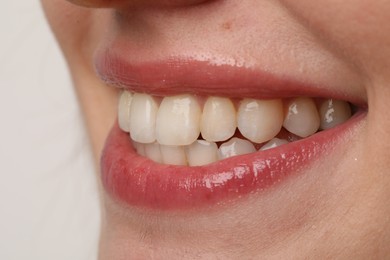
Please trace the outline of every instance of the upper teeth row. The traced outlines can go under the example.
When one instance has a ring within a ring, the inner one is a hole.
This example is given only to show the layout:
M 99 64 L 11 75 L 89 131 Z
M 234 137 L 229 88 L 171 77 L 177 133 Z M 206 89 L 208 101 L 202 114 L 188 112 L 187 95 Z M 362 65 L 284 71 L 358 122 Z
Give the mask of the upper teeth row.
M 137 93 L 133 94 L 128 91 L 123 91 L 119 100 L 119 110 L 118 115 L 119 125 L 122 130 L 130 133 L 132 140 L 141 143 L 150 144 L 156 142 L 163 145 L 178 145 L 182 146 L 189 145 L 195 142 L 201 134 L 204 139 L 210 142 L 217 142 L 229 140 L 235 133 L 237 128 L 244 137 L 255 143 L 263 143 L 275 137 L 283 127 L 292 133 L 301 137 L 306 137 L 315 133 L 320 129 L 328 129 L 349 119 L 351 115 L 351 108 L 347 102 L 325 98 L 316 103 L 312 98 L 301 97 L 284 100 L 279 99 L 267 100 L 262 100 L 246 98 L 234 103 L 230 98 L 216 97 L 210 97 L 203 99 L 188 94 L 158 98 L 147 94 Z

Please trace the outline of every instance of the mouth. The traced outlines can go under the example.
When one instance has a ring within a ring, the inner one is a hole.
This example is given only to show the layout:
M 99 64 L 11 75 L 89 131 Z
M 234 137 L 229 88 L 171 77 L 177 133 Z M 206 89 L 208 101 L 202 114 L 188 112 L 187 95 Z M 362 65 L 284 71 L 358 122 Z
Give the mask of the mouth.
M 346 94 L 272 75 L 239 66 L 183 59 L 178 59 L 140 64 L 131 64 L 110 52 L 100 52 L 96 60 L 96 67 L 99 75 L 107 84 L 122 89 L 118 101 L 118 120 L 107 139 L 101 162 L 103 186 L 112 197 L 131 206 L 162 210 L 180 210 L 213 205 L 247 195 L 266 191 L 291 178 L 295 175 L 307 173 L 314 174 L 313 163 L 320 160 L 325 160 L 365 117 L 366 113 L 364 102 Z

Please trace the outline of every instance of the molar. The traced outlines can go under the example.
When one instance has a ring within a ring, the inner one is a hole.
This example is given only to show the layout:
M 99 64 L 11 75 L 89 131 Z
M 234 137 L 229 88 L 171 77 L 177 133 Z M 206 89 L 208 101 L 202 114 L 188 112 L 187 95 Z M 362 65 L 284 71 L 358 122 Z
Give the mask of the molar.
M 347 102 L 338 100 L 330 99 L 328 99 L 321 102 L 319 109 L 320 116 L 321 120 L 320 127 L 321 130 L 325 130 L 336 126 L 346 121 L 350 118 L 352 113 L 350 105 Z

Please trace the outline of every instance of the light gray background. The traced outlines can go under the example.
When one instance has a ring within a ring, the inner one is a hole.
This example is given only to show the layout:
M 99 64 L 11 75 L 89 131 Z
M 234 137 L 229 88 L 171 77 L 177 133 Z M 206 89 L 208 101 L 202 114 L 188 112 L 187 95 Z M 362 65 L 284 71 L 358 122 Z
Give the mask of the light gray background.
M 64 61 L 43 16 L 39 0 L 3 0 L 0 12 L 0 123 L 0 259 L 7 260 L 20 259 L 59 260 L 96 259 L 100 217 L 96 179 L 87 138 L 80 113 Z

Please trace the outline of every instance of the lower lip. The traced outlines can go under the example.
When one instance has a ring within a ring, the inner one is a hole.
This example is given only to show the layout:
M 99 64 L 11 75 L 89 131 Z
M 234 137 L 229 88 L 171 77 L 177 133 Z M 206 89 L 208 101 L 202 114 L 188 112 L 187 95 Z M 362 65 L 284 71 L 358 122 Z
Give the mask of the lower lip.
M 128 133 L 121 131 L 116 123 L 106 141 L 101 161 L 103 186 L 114 198 L 131 206 L 160 210 L 184 210 L 218 203 L 273 186 L 275 186 L 300 172 L 302 168 L 306 168 L 313 162 L 325 156 L 333 150 L 350 131 L 364 117 L 365 113 L 358 113 L 346 123 L 326 131 L 320 132 L 310 137 L 273 149 L 241 156 L 234 157 L 205 166 L 198 167 L 176 166 L 159 164 L 137 154 L 131 144 Z

